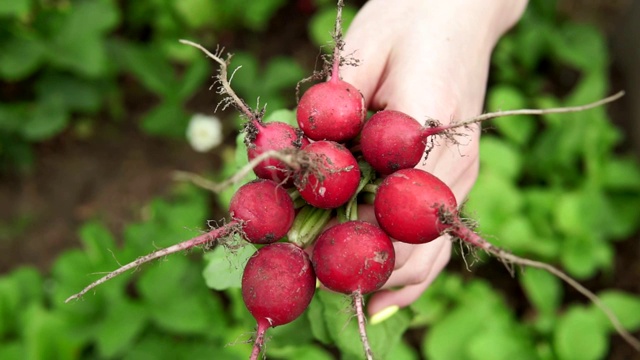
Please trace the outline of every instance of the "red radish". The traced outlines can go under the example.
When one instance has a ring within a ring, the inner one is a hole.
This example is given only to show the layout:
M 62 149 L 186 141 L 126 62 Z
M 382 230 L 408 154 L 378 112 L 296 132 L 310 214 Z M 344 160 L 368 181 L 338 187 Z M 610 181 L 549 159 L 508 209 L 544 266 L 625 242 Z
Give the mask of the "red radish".
M 287 191 L 272 180 L 259 179 L 241 186 L 231 199 L 229 208 L 230 216 L 241 223 L 246 241 L 257 244 L 265 244 L 274 242 L 286 235 L 293 223 L 295 212 L 292 200 Z
M 532 267 L 542 269 L 558 277 L 586 297 L 604 312 L 618 333 L 631 345 L 640 352 L 640 342 L 631 335 L 622 325 L 614 313 L 592 292 L 565 273 L 550 264 L 519 257 L 491 244 L 468 227 L 459 216 L 455 198 L 450 188 L 435 176 L 425 171 L 417 169 L 403 169 L 390 175 L 379 185 L 374 202 L 374 213 L 379 224 L 386 233 L 397 240 L 413 244 L 428 243 L 443 234 L 448 234 L 490 254 L 495 256 L 506 264 Z
M 267 151 L 274 150 L 281 150 L 294 148 L 299 149 L 303 148 L 309 144 L 309 140 L 298 130 L 286 123 L 280 122 L 270 122 L 264 123 L 257 121 L 250 121 L 245 128 L 247 152 L 250 161 Z M 268 159 L 259 163 L 254 169 L 254 173 L 260 178 L 273 180 L 288 187 L 293 185 L 293 177 L 288 167 L 283 163 L 276 159 Z
M 321 283 L 331 290 L 346 294 L 352 294 L 357 291 L 363 294 L 371 293 L 383 286 L 393 271 L 395 262 L 395 252 L 391 241 L 384 231 L 377 226 L 363 221 L 348 221 L 331 227 L 324 231 L 315 242 L 312 255 L 312 262 L 317 276 Z
M 457 202 L 454 195 L 448 186 L 434 175 L 422 170 L 412 168 L 400 170 L 386 177 L 377 189 L 374 202 L 374 210 L 377 221 L 383 230 L 390 236 L 399 241 L 414 244 L 419 244 L 429 242 L 435 239 L 451 226 L 449 218 L 458 218 Z
M 366 113 L 362 94 L 352 85 L 338 78 L 337 68 L 334 67 L 333 76 L 326 82 L 314 85 L 305 92 L 299 102 L 297 110 L 297 120 L 300 128 L 311 140 L 329 140 L 341 143 L 356 137 L 359 133 L 363 125 Z
M 528 109 L 501 111 L 483 114 L 466 120 L 453 122 L 444 126 L 435 120 L 429 120 L 424 127 L 416 120 L 410 116 L 401 112 L 392 110 L 384 110 L 376 113 L 366 122 L 361 131 L 360 146 L 365 160 L 380 174 L 387 175 L 401 169 L 413 168 L 417 165 L 424 154 L 428 152 L 427 145 L 430 136 L 439 135 L 455 143 L 456 129 L 461 128 L 469 128 L 474 125 L 494 118 L 512 115 L 539 115 L 557 113 L 563 113 L 580 111 L 596 107 L 620 98 L 624 93 L 620 92 L 607 98 L 588 104 L 574 107 L 539 109 Z
M 250 258 L 245 267 L 242 279 L 242 293 L 243 299 L 249 311 L 257 322 L 257 334 L 252 353 L 251 359 L 257 359 L 264 344 L 264 335 L 267 329 L 289 323 L 299 317 L 308 306 L 315 292 L 316 284 L 316 279 L 313 268 L 305 251 L 295 245 L 288 243 L 274 243 L 261 248 Z
M 365 353 L 366 359 L 374 359 L 366 334 L 365 319 L 363 308 L 363 295 L 380 289 L 390 277 L 395 265 L 395 253 L 393 245 L 388 236 L 378 227 L 370 223 L 359 221 L 348 221 L 328 228 L 319 236 L 314 246 L 312 254 L 312 262 L 318 278 L 322 284 L 334 291 L 350 295 L 353 299 L 358 320 L 358 326 Z
M 420 123 L 410 116 L 398 111 L 384 110 L 373 114 L 362 129 L 360 141 L 361 150 L 364 158 L 377 172 L 383 175 L 387 175 L 401 169 L 413 168 L 419 163 L 426 150 L 426 141 L 425 130 Z
M 364 123 L 366 111 L 364 98 L 360 91 L 351 84 L 340 79 L 339 70 L 341 59 L 340 52 L 344 45 L 341 28 L 343 1 L 339 0 L 337 10 L 334 38 L 335 45 L 333 53 L 331 76 L 328 81 L 314 85 L 305 92 L 299 102 L 296 115 L 299 126 L 306 136 L 315 141 L 326 140 L 342 143 L 356 137 L 360 132 Z
M 325 209 L 336 208 L 346 203 L 356 193 L 360 178 L 360 171 L 356 159 L 347 148 L 335 142 L 329 141 L 317 141 L 305 147 L 302 152 L 308 153 L 311 157 L 319 160 L 316 166 L 317 170 L 308 174 L 297 173 L 296 186 L 302 198 L 313 206 Z

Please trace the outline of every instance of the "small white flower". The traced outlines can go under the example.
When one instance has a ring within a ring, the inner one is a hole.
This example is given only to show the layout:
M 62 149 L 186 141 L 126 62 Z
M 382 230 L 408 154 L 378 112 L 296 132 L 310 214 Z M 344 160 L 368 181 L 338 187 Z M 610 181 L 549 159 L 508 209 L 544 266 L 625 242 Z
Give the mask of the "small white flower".
M 223 139 L 221 122 L 218 117 L 199 114 L 194 114 L 189 123 L 186 134 L 188 140 L 193 149 L 198 152 L 207 152 L 221 143 Z

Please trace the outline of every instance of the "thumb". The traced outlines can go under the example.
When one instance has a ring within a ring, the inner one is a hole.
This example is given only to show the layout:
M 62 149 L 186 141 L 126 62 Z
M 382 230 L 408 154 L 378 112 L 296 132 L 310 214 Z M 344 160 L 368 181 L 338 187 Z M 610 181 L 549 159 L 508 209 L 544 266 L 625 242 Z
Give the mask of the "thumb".
M 367 304 L 367 311 L 371 317 L 371 322 L 376 322 L 383 321 L 387 316 L 391 315 L 400 308 L 406 307 L 418 299 L 432 281 L 425 281 L 420 284 L 405 286 L 398 290 L 382 290 L 377 292 L 371 296 Z

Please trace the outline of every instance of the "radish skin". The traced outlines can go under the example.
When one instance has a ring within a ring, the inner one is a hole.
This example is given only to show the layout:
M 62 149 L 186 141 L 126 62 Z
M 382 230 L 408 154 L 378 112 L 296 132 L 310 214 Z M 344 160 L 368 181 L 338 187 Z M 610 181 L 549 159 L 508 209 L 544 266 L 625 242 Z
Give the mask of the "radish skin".
M 257 360 L 260 352 L 264 346 L 264 335 L 267 329 L 289 323 L 297 318 L 306 310 L 315 292 L 316 279 L 312 265 L 306 252 L 297 246 L 289 243 L 274 243 L 261 248 L 249 259 L 244 270 L 242 280 L 242 296 L 247 308 L 257 322 L 257 334 L 251 356 L 251 360 Z
M 420 244 L 429 242 L 439 237 L 449 226 L 441 222 L 441 212 L 443 208 L 453 216 L 458 216 L 457 203 L 454 195 L 448 186 L 435 176 L 423 170 L 411 168 L 400 170 L 386 177 L 377 189 L 374 202 L 374 213 L 381 228 L 391 237 L 399 241 L 414 244 Z
M 241 186 L 231 199 L 229 208 L 230 216 L 241 223 L 245 239 L 253 244 L 266 244 L 274 242 L 286 235 L 293 223 L 295 212 L 292 200 L 287 191 L 272 180 L 258 179 Z
M 302 173 L 297 173 L 296 186 L 303 199 L 313 206 L 324 209 L 330 209 L 342 206 L 356 193 L 360 179 L 360 171 L 357 161 L 350 151 L 342 145 L 331 141 L 317 141 L 304 148 L 302 152 L 308 154 L 318 162 L 315 167 L 316 170 L 308 174 Z

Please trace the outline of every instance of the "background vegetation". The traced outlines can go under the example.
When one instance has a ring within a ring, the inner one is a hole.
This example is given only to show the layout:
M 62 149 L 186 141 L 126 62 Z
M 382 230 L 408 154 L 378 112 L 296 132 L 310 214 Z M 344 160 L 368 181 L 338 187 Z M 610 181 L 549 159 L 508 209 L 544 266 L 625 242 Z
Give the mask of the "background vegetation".
M 172 162 L 177 170 L 190 166 L 215 179 L 232 173 L 242 160 L 235 152 L 237 119 L 231 111 L 218 114 L 225 125 L 226 143 L 205 155 L 190 151 L 184 135 L 190 118 L 197 112 L 212 113 L 218 98 L 208 89 L 215 66 L 196 51 L 176 41 L 185 37 L 214 48 L 218 43 L 234 53 L 233 66 L 243 66 L 233 79 L 236 90 L 245 98 L 267 103 L 268 116 L 286 119 L 295 105 L 294 85 L 312 71 L 321 47 L 327 46 L 335 12 L 333 1 L 141 0 L 129 3 L 112 0 L 54 1 L 18 0 L 0 2 L 0 180 L 9 184 L 43 175 L 41 158 L 69 141 L 83 148 L 107 138 L 117 143 L 119 161 L 125 162 L 141 142 L 166 146 L 183 157 Z M 125 193 L 118 201 L 128 203 L 126 221 L 115 227 L 97 210 L 83 217 L 76 233 L 81 246 L 47 255 L 49 260 L 32 266 L 14 263 L 0 279 L 0 359 L 246 359 L 254 323 L 241 301 L 238 274 L 247 251 L 231 254 L 222 249 L 174 256 L 111 281 L 81 301 L 65 305 L 63 301 L 100 274 L 152 250 L 189 238 L 223 215 L 228 196 L 215 199 L 203 190 L 166 180 L 144 199 Z M 625 153 L 623 131 L 613 125 L 606 107 L 575 114 L 493 121 L 481 140 L 481 174 L 465 208 L 494 242 L 518 254 L 556 264 L 600 294 L 631 332 L 640 330 L 640 271 L 635 257 L 640 213 L 640 169 L 635 159 Z M 369 330 L 371 343 L 380 359 L 624 359 L 635 354 L 613 334 L 607 319 L 583 298 L 544 272 L 518 269 L 515 279 L 498 261 L 483 257 L 468 270 L 457 253 L 446 271 L 416 303 Z M 612 93 L 609 51 L 604 33 L 594 25 L 574 22 L 558 11 L 554 1 L 532 1 L 523 19 L 495 48 L 486 108 L 490 110 L 583 104 Z M 270 359 L 361 359 L 361 348 L 346 298 L 320 291 L 305 316 L 271 332 L 266 352 Z M 28 230 L 38 224 L 38 214 L 17 211 L 0 224 L 1 249 L 12 249 L 15 239 L 37 241 L 55 239 L 44 226 L 36 237 Z M 52 183 L 58 192 L 67 192 L 73 181 Z M 96 185 L 98 192 L 110 187 L 110 173 Z M 346 9 L 347 19 L 355 14 L 360 1 Z M 93 149 L 108 154 L 112 147 Z M 165 179 L 173 169 L 162 168 Z

